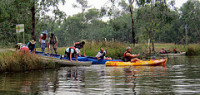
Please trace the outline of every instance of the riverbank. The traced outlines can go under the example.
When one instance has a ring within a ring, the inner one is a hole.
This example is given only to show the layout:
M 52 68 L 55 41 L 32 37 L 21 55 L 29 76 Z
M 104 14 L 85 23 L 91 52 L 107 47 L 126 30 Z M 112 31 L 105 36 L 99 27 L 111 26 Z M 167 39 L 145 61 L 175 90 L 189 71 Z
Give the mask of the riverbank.
M 136 44 L 136 45 L 134 48 L 133 45 L 129 43 L 115 42 L 96 42 L 92 41 L 94 42 L 86 42 L 85 49 L 86 52 L 85 52 L 87 56 L 96 56 L 97 52 L 99 51 L 101 47 L 105 49 L 106 47 L 108 51 L 108 55 L 106 55 L 106 56 L 114 58 L 121 58 L 123 57 L 123 53 L 125 52 L 127 47 L 130 46 L 132 49 L 132 53 L 137 54 L 142 54 L 142 56 L 140 57 L 147 56 L 148 54 L 148 49 L 149 51 L 147 44 Z M 192 44 L 187 46 L 181 45 L 175 45 L 172 43 L 155 43 L 155 54 L 158 54 L 161 49 L 163 48 L 169 52 L 173 52 L 174 47 L 175 48 L 179 51 L 186 52 L 188 52 L 189 55 L 193 55 L 195 53 L 190 54 L 189 51 L 190 53 L 193 49 L 190 48 L 195 46 L 195 50 L 192 52 L 194 52 L 199 49 L 196 49 L 198 45 L 196 44 Z M 67 47 L 59 47 L 58 50 L 58 54 L 64 55 L 64 52 Z M 48 52 L 46 47 L 45 53 L 50 53 L 50 51 Z M 41 51 L 41 49 L 39 48 L 36 49 L 39 51 Z M 200 51 L 198 54 L 200 55 Z M 68 47 L 70 47 L 69 45 Z
M 54 64 L 50 62 L 47 64 L 44 63 L 44 61 L 40 60 L 39 56 L 27 53 L 23 53 L 10 51 L 8 51 L 0 53 L 0 72 L 20 72 L 34 70 L 48 69 L 52 69 L 56 68 Z

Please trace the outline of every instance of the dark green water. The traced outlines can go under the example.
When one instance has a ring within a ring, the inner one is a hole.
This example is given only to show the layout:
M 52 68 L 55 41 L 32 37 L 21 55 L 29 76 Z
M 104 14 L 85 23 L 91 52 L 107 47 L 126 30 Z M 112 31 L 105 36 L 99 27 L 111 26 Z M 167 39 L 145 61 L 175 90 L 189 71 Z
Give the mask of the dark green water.
M 180 95 L 185 94 L 200 94 L 200 57 L 170 57 L 165 67 L 160 66 L 152 67 L 145 66 L 131 67 L 107 67 L 103 65 L 93 65 L 89 67 L 69 67 L 61 68 L 58 70 L 34 71 L 24 73 L 2 74 L 0 76 L 0 95 L 60 95 L 105 95 L 115 94 L 132 95 L 145 94 L 150 95 L 148 94 L 157 95 L 155 94 L 164 95 L 170 94 L 172 95 L 176 94 Z

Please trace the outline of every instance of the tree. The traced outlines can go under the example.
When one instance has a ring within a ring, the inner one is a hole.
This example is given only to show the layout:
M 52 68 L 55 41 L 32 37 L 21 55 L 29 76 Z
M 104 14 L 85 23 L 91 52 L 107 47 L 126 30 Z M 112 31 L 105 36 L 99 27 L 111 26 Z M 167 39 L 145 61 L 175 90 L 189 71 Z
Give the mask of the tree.
M 200 20 L 200 1 L 198 0 L 188 0 L 180 9 L 181 13 L 180 18 L 181 16 L 180 21 L 181 24 L 180 29 L 182 29 L 183 32 L 182 33 L 183 37 L 185 40 L 188 39 L 188 42 L 193 43 L 199 42 L 200 40 L 200 24 L 199 26 Z M 186 36 L 185 32 L 185 28 L 186 24 L 188 28 L 187 31 L 188 29 L 188 33 Z

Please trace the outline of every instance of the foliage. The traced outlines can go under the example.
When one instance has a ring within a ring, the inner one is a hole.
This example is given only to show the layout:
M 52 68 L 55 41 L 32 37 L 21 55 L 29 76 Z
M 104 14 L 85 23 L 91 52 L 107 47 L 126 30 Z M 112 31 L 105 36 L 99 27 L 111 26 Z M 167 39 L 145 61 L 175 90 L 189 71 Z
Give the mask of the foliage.
M 76 14 L 72 16 L 67 16 L 63 13 L 57 8 L 60 2 L 64 3 L 68 1 L 62 0 L 40 0 L 42 1 L 35 0 L 36 14 L 36 31 L 37 43 L 39 38 L 41 31 L 46 30 L 50 33 L 54 33 L 58 38 L 60 47 L 73 46 L 73 43 L 79 41 L 83 40 L 94 41 L 100 42 L 105 40 L 110 41 L 122 42 L 129 43 L 133 42 L 132 34 L 131 15 L 129 11 L 129 4 L 126 0 L 121 0 L 121 2 L 112 1 L 113 6 L 106 8 L 99 9 L 91 8 L 88 4 L 87 0 L 77 0 L 77 7 L 83 8 L 83 12 Z M 139 7 L 133 10 L 133 15 L 134 25 L 136 37 L 136 42 L 140 44 L 147 43 L 148 37 L 154 42 L 165 43 L 169 43 L 184 44 L 186 38 L 185 27 L 186 23 L 188 27 L 188 34 L 187 38 L 189 43 L 198 43 L 200 38 L 199 37 L 200 29 L 199 22 L 200 4 L 198 0 L 188 1 L 179 9 L 173 7 L 174 3 L 175 2 L 167 3 L 167 0 L 157 0 L 154 2 L 152 2 L 156 0 L 136 0 Z M 13 45 L 16 41 L 15 25 L 19 23 L 25 23 L 25 35 L 26 43 L 31 37 L 31 13 L 30 9 L 32 5 L 33 1 L 29 0 L 21 2 L 21 0 L 6 0 L 5 2 L 1 0 L 0 3 L 0 41 L 0 45 Z M 55 16 L 53 17 L 46 15 L 50 8 L 53 7 Z M 106 16 L 110 16 L 110 20 L 106 21 L 102 21 L 102 17 Z M 116 3 L 118 3 L 122 9 L 116 8 Z M 19 40 L 22 42 L 22 39 Z M 39 44 L 36 45 L 39 46 Z

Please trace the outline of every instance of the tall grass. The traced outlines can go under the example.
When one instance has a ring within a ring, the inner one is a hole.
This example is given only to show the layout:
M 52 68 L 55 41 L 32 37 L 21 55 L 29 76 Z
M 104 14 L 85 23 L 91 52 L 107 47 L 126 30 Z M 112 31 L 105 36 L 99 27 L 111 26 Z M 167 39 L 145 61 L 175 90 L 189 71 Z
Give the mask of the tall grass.
M 2 52 L 4 53 L 0 53 L 0 72 L 17 72 L 22 71 L 37 70 L 47 68 L 54 68 L 53 65 L 49 65 L 47 67 L 45 63 L 44 65 L 41 60 L 40 62 L 40 58 L 36 55 L 31 54 L 27 53 L 15 52 Z
M 190 44 L 189 46 L 188 44 L 187 51 L 187 55 L 191 56 L 196 55 L 200 55 L 200 45 L 198 44 Z
M 128 43 L 116 42 L 106 42 L 104 41 L 100 42 L 96 41 L 92 41 L 90 42 L 86 42 L 85 47 L 85 52 L 86 56 L 94 56 L 92 57 L 97 56 L 95 55 L 99 52 L 97 51 L 100 51 L 100 48 L 104 48 L 103 49 L 107 48 L 108 54 L 106 56 L 114 58 L 122 58 L 124 53 L 125 52 L 127 47 L 130 46 L 132 49 L 132 53 L 142 53 L 147 51 L 146 46 L 147 45 L 139 44 L 135 46 L 137 47 L 133 47 L 133 45 Z M 62 48 L 58 48 L 58 54 L 62 54 L 63 56 L 65 49 L 68 47 L 60 47 Z M 81 53 L 83 53 L 82 50 L 81 48 Z

